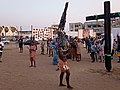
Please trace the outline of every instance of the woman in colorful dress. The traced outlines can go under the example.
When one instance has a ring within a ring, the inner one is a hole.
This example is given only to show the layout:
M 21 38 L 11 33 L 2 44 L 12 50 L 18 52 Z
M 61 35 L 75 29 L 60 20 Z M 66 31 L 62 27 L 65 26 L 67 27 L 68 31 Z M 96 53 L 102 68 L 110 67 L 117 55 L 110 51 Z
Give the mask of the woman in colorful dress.
M 50 44 L 50 47 L 53 47 L 53 58 L 52 63 L 53 65 L 57 65 L 58 63 L 58 57 L 57 53 L 58 49 L 58 43 L 59 39 L 57 38 L 55 38 L 53 42 L 53 43 Z

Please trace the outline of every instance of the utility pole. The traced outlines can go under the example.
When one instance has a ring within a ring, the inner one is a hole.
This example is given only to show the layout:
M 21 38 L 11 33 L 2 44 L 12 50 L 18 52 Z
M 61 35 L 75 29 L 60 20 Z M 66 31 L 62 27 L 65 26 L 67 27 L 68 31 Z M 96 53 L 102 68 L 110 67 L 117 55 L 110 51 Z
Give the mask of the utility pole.
M 32 37 L 33 25 L 31 25 L 31 40 L 33 36 Z
M 20 26 L 20 34 L 22 37 L 22 26 Z

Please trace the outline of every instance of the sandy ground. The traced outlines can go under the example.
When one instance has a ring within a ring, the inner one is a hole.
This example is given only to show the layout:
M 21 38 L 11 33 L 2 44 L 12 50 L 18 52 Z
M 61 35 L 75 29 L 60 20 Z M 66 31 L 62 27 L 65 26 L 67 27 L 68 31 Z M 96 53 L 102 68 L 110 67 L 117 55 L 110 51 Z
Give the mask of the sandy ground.
M 37 66 L 36 68 L 30 68 L 29 65 L 30 64 L 29 59 L 29 53 L 27 47 L 26 49 L 26 45 L 24 48 L 24 52 L 23 53 L 19 53 L 18 46 L 14 45 L 9 45 L 5 46 L 2 59 L 3 61 L 4 62 L 0 63 L 0 90 L 69 90 L 65 87 L 60 87 L 58 86 L 59 82 L 59 77 L 60 71 L 56 71 L 57 66 L 51 64 L 52 60 L 52 57 L 48 57 L 48 55 L 40 55 L 40 47 L 38 46 L 37 54 L 36 58 Z M 70 60 L 68 61 L 71 71 L 71 79 L 70 77 L 71 84 L 74 88 L 74 90 L 120 90 L 120 64 L 117 63 L 117 60 L 113 60 L 112 63 L 113 68 L 111 73 L 106 72 L 104 65 L 104 63 L 99 63 L 97 62 L 93 63 L 89 62 L 91 61 L 89 56 L 86 52 L 84 48 L 82 51 L 82 61 L 78 62 Z M 65 80 L 64 78 L 64 83 L 66 84 Z

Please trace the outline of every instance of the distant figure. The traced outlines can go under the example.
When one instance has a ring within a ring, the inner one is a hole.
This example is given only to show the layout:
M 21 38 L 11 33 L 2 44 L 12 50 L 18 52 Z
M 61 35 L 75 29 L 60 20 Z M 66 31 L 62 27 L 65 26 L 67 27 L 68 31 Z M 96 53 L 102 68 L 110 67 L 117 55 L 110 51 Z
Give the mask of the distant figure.
M 30 56 L 30 60 L 31 64 L 30 67 L 36 67 L 35 56 L 36 56 L 36 52 L 37 48 L 35 42 L 32 41 L 28 48 L 29 50 Z
M 71 45 L 72 47 L 72 56 L 73 62 L 75 57 L 76 59 L 77 49 L 77 41 L 78 40 L 74 39 Z
M 51 39 L 47 38 L 47 53 L 45 54 L 49 54 L 49 49 L 50 47 L 49 46 L 50 40 Z
M 53 42 L 51 37 L 49 43 L 49 57 L 52 56 L 53 56 L 53 47 L 50 47 L 50 46 Z
M 23 53 L 23 39 L 21 37 L 18 42 L 19 42 L 19 49 L 20 53 Z
M 60 52 L 59 53 L 59 58 L 58 62 L 61 70 L 60 79 L 59 87 L 60 86 L 66 86 L 66 85 L 64 85 L 62 81 L 63 81 L 64 73 L 66 73 L 66 75 L 67 88 L 72 89 L 74 88 L 72 86 L 71 88 L 69 81 L 70 75 L 70 71 L 67 63 L 67 59 L 65 55 L 64 55 L 62 51 Z
M 5 43 L 1 42 L 1 37 L 0 40 L 0 62 L 2 62 L 1 58 L 2 60 L 2 54 L 4 46 L 4 44 Z
M 77 46 L 77 50 L 76 61 L 80 61 L 81 59 L 81 44 L 80 39 L 78 39 Z
M 119 59 L 118 58 L 118 63 L 120 63 L 120 36 L 117 36 L 117 55 Z
M 90 55 L 92 59 L 92 62 L 95 62 L 95 59 L 97 63 L 97 48 L 94 42 L 92 42 L 91 49 L 91 54 Z
M 41 54 L 44 55 L 44 48 L 45 44 L 44 39 L 42 39 L 41 44 Z

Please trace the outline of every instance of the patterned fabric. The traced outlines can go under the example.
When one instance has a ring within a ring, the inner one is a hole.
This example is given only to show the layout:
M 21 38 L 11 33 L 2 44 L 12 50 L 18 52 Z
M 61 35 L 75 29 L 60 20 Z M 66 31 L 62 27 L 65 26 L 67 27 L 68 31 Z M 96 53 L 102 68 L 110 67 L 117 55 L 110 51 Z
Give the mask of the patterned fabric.
M 35 45 L 31 45 L 29 50 L 30 54 L 30 58 L 32 58 L 32 60 L 35 60 L 36 50 L 36 46 Z

